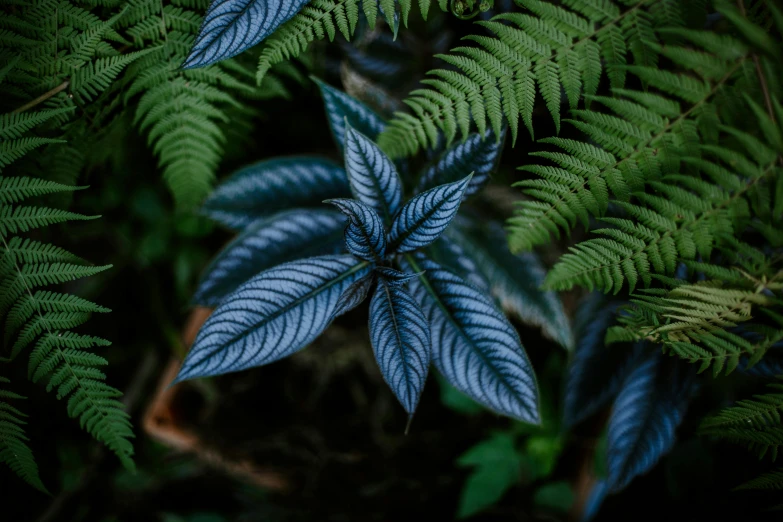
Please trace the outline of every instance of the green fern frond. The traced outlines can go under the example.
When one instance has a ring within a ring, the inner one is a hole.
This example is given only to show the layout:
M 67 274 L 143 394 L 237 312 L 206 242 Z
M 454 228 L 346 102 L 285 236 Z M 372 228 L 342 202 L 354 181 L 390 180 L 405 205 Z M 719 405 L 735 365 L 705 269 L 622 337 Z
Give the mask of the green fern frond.
M 772 459 L 776 459 L 779 448 L 783 445 L 783 426 L 781 426 L 781 411 L 783 411 L 783 392 L 783 385 L 777 384 L 771 384 L 767 386 L 771 391 L 762 395 L 755 395 L 753 399 L 738 401 L 736 405 L 724 409 L 719 414 L 704 420 L 700 427 L 700 431 L 704 434 L 747 446 L 749 450 L 758 454 L 760 458 L 769 453 Z
M 9 140 L 21 138 L 27 131 L 59 115 L 72 112 L 74 108 L 66 107 L 67 108 L 47 110 L 36 112 L 14 113 L 4 114 L 0 116 L 0 140 Z
M 733 229 L 741 230 L 748 217 L 748 202 L 766 179 L 775 179 L 781 170 L 773 150 L 760 154 L 758 140 L 745 133 L 739 133 L 748 155 L 723 147 L 674 144 L 664 148 L 662 157 L 676 150 L 704 153 L 702 157 L 692 156 L 682 158 L 683 163 L 693 168 L 703 176 L 670 175 L 657 182 L 657 174 L 662 168 L 658 156 L 645 164 L 642 179 L 647 179 L 647 191 L 632 194 L 637 202 L 617 201 L 618 206 L 628 218 L 604 218 L 613 228 L 595 230 L 605 238 L 590 239 L 571 248 L 569 254 L 564 255 L 547 276 L 545 284 L 552 289 L 566 289 L 579 285 L 618 293 L 626 283 L 632 292 L 641 279 L 644 286 L 649 286 L 651 273 L 672 274 L 678 262 L 709 257 L 716 241 L 716 234 L 731 235 Z M 667 171 L 680 170 L 679 161 L 666 167 Z M 598 198 L 602 193 L 594 189 L 589 194 Z M 604 201 L 608 201 L 607 190 L 603 189 Z M 642 121 L 636 121 L 637 128 L 642 129 Z M 521 182 L 525 186 L 541 182 Z M 566 190 L 559 184 L 556 188 L 562 192 Z M 514 217 L 511 222 L 519 224 L 520 220 Z M 533 194 L 541 199 L 541 191 Z
M 779 469 L 779 470 L 768 472 L 737 487 L 738 490 L 783 490 L 783 469 Z
M 620 89 L 625 85 L 626 65 L 630 54 L 638 65 L 651 66 L 657 61 L 657 55 L 648 48 L 658 41 L 648 9 L 656 0 L 614 2 L 609 0 L 598 3 L 588 0 L 573 0 L 562 7 L 540 0 L 518 0 L 518 4 L 532 14 L 503 13 L 486 22 L 475 22 L 488 30 L 493 36 L 467 36 L 477 47 L 456 47 L 450 54 L 438 56 L 455 70 L 439 69 L 430 72 L 432 77 L 423 81 L 429 88 L 414 91 L 406 101 L 413 114 L 397 113 L 387 129 L 379 138 L 379 144 L 392 156 L 414 155 L 420 148 L 435 146 L 441 131 L 449 144 L 460 134 L 464 139 L 473 121 L 481 134 L 490 126 L 498 134 L 503 123 L 508 123 L 514 143 L 517 137 L 520 118 L 533 136 L 532 114 L 538 89 L 557 127 L 560 123 L 560 93 L 562 84 L 571 108 L 577 107 L 580 95 L 593 96 L 605 71 L 613 88 Z
M 49 194 L 57 192 L 74 191 L 83 189 L 83 187 L 70 186 L 55 182 L 41 179 L 21 177 L 14 178 L 0 178 L 0 204 L 7 204 L 19 202 L 27 198 Z
M 700 90 L 700 99 L 693 99 L 693 90 L 673 94 L 633 91 L 624 89 L 614 90 L 615 97 L 593 96 L 586 98 L 611 110 L 614 114 L 583 110 L 571 111 L 576 118 L 568 121 L 600 146 L 555 138 L 541 140 L 560 148 L 562 152 L 532 154 L 555 162 L 558 167 L 527 166 L 520 168 L 540 177 L 516 183 L 534 200 L 521 203 L 514 217 L 509 220 L 509 243 L 513 251 L 528 250 L 568 231 L 580 222 L 587 227 L 590 217 L 600 217 L 605 214 L 610 198 L 625 206 L 629 202 L 632 191 L 641 191 L 645 183 L 659 181 L 663 172 L 676 172 L 685 153 L 691 154 L 700 141 L 697 118 L 706 104 L 738 69 L 742 61 L 732 64 L 724 74 L 705 90 Z M 690 82 L 685 75 L 674 75 L 683 80 L 659 76 L 654 68 L 635 67 L 631 69 L 635 74 L 648 77 L 650 86 L 661 88 L 671 85 Z M 633 242 L 660 231 L 660 223 L 656 222 L 651 230 L 626 230 L 621 242 L 627 249 Z M 612 255 L 602 250 L 599 255 Z
M 104 359 L 86 350 L 95 346 L 108 346 L 108 341 L 68 331 L 85 322 L 92 313 L 109 311 L 83 298 L 51 291 L 34 289 L 93 275 L 110 267 L 85 265 L 79 258 L 60 248 L 15 236 L 8 238 L 8 234 L 69 220 L 91 218 L 65 211 L 35 207 L 13 207 L 9 204 L 0 207 L 0 238 L 2 242 L 0 265 L 0 318 L 5 318 L 5 345 L 11 345 L 9 358 L 13 359 L 26 348 L 35 344 L 30 363 L 31 378 L 38 380 L 49 374 L 48 390 L 56 389 L 58 398 L 69 397 L 68 412 L 71 417 L 79 418 L 82 427 L 116 453 L 125 466 L 132 467 L 132 447 L 128 439 L 132 436 L 129 420 L 120 402 L 115 399 L 122 393 L 102 382 L 106 377 L 96 368 L 107 363 Z M 57 184 L 13 178 L 0 178 L 0 187 L 8 190 L 7 202 L 14 202 L 24 197 L 72 189 L 59 189 Z
M 110 86 L 112 82 L 126 66 L 153 50 L 148 49 L 119 56 L 100 58 L 75 71 L 71 78 L 71 91 L 80 103 L 90 102 Z
M 40 478 L 38 468 L 31 451 L 27 444 L 28 439 L 25 434 L 23 426 L 27 423 L 22 419 L 27 416 L 11 405 L 10 401 L 26 399 L 26 398 L 7 389 L 0 388 L 0 462 L 8 465 L 13 472 L 23 480 L 40 491 L 48 493 Z M 5 384 L 11 383 L 8 379 L 0 376 L 0 383 Z
M 182 208 L 192 208 L 200 204 L 211 188 L 222 156 L 225 134 L 219 123 L 228 122 L 224 110 L 229 106 L 242 107 L 235 95 L 253 98 L 288 94 L 282 87 L 271 93 L 267 88 L 268 82 L 258 88 L 252 84 L 253 73 L 232 59 L 201 69 L 185 70 L 179 69 L 190 50 L 201 23 L 203 9 L 197 7 L 198 2 L 174 2 L 170 5 L 164 5 L 158 0 L 140 0 L 132 3 L 125 18 L 120 21 L 137 46 L 153 44 L 152 50 L 129 67 L 126 77 L 124 98 L 125 104 L 136 103 L 134 124 L 147 135 L 147 140 L 163 171 L 163 176 L 171 191 L 178 206 Z
M 316 40 L 322 40 L 328 37 L 329 41 L 333 41 L 338 31 L 349 41 L 353 34 L 358 21 L 359 9 L 359 0 L 313 0 L 291 19 L 276 30 L 274 34 L 264 43 L 259 60 L 256 77 L 259 85 L 273 65 L 289 59 L 297 57 L 304 52 L 309 44 Z
M 26 154 L 31 151 L 46 144 L 63 143 L 63 140 L 39 137 L 25 137 L 20 139 L 0 142 L 0 172 L 6 167 Z

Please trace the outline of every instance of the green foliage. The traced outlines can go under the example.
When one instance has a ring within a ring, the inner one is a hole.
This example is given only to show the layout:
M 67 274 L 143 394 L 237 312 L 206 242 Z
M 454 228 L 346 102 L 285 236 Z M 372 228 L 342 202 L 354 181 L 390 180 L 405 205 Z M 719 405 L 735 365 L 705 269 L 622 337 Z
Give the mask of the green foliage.
M 457 514 L 458 518 L 467 518 L 479 512 L 496 503 L 508 489 L 518 482 L 521 477 L 520 472 L 521 462 L 518 452 L 515 447 L 514 437 L 508 433 L 498 433 L 471 448 L 457 460 L 458 466 L 474 468 L 467 480 L 464 487 Z
M 163 175 L 179 207 L 187 209 L 196 207 L 210 191 L 220 162 L 227 137 L 224 125 L 230 121 L 228 110 L 244 108 L 238 97 L 258 99 L 289 95 L 275 76 L 269 76 L 257 89 L 252 83 L 252 71 L 233 59 L 205 68 L 186 70 L 179 68 L 188 54 L 198 31 L 207 2 L 199 0 L 178 0 L 165 4 L 159 0 L 135 0 L 119 23 L 132 40 L 134 46 L 146 48 L 145 55 L 130 67 L 123 83 L 127 88 L 124 93 L 125 104 L 135 104 L 134 123 L 142 133 L 146 134 L 149 146 L 158 159 Z
M 540 0 L 516 0 L 525 13 L 503 13 L 488 21 L 475 22 L 490 32 L 492 36 L 472 35 L 465 38 L 478 46 L 459 46 L 440 58 L 453 68 L 430 71 L 431 78 L 422 81 L 428 87 L 414 91 L 406 103 L 414 114 L 398 112 L 387 130 L 379 137 L 379 144 L 392 156 L 413 155 L 421 148 L 434 147 L 441 131 L 449 144 L 459 133 L 464 140 L 473 121 L 483 135 L 488 125 L 499 135 L 501 126 L 506 124 L 511 128 L 512 141 L 516 141 L 520 118 L 533 136 L 532 116 L 538 90 L 558 129 L 560 125 L 561 85 L 565 90 L 570 107 L 575 110 L 582 95 L 596 95 L 602 75 L 606 74 L 613 88 L 620 89 L 625 85 L 626 71 L 624 67 L 630 58 L 639 66 L 654 66 L 658 56 L 650 48 L 657 43 L 655 9 L 658 4 L 669 3 L 652 0 L 578 0 L 567 2 L 562 6 Z
M 89 217 L 49 208 L 29 205 L 12 205 L 33 196 L 62 191 L 59 185 L 28 178 L 0 178 L 4 202 L 0 207 L 0 239 L 3 243 L 0 264 L 0 319 L 4 319 L 4 344 L 10 347 L 10 360 L 15 359 L 21 352 L 34 346 L 29 358 L 29 376 L 35 382 L 48 377 L 47 391 L 56 390 L 58 399 L 69 398 L 67 408 L 69 416 L 79 419 L 82 427 L 117 454 L 125 466 L 132 467 L 132 446 L 128 440 L 132 435 L 128 414 L 124 413 L 122 403 L 114 399 L 122 393 L 104 383 L 105 375 L 97 368 L 106 364 L 106 360 L 88 350 L 98 346 L 109 346 L 109 342 L 102 339 L 69 331 L 85 322 L 93 312 L 106 312 L 110 311 L 85 299 L 40 288 L 93 275 L 105 270 L 110 266 L 90 266 L 72 254 L 58 247 L 12 235 L 56 223 Z
M 736 443 L 744 445 L 751 451 L 758 454 L 761 459 L 768 453 L 774 461 L 783 445 L 783 425 L 781 421 L 781 414 L 783 407 L 783 385 L 777 384 L 768 385 L 769 392 L 762 395 L 757 395 L 752 399 L 738 401 L 735 405 L 723 410 L 718 414 L 703 421 L 701 427 L 702 433 Z M 760 484 L 768 484 L 774 476 L 761 477 L 755 481 L 755 488 Z
M 6 464 L 23 480 L 40 491 L 47 492 L 39 476 L 38 469 L 31 450 L 26 443 L 28 439 L 25 435 L 23 426 L 27 423 L 22 419 L 27 416 L 13 406 L 10 401 L 26 399 L 24 397 L 9 390 L 4 387 L 0 391 L 0 462 Z M 6 385 L 10 383 L 8 379 L 0 376 L 0 383 Z
M 738 489 L 769 490 L 783 490 L 783 469 L 778 470 L 766 473 L 739 486 Z
M 338 33 L 350 41 L 356 30 L 359 19 L 360 5 L 370 28 L 374 28 L 378 14 L 378 4 L 387 13 L 396 9 L 394 0 L 369 1 L 351 0 L 313 0 L 291 19 L 280 27 L 262 46 L 256 76 L 258 82 L 262 83 L 270 70 L 274 66 L 292 58 L 299 57 L 313 41 L 327 39 L 333 42 Z M 399 0 L 399 6 L 403 23 L 407 28 L 409 15 L 412 5 L 412 0 Z M 425 21 L 429 12 L 430 0 L 418 0 L 420 11 Z M 442 11 L 446 10 L 446 3 L 440 0 L 439 5 Z

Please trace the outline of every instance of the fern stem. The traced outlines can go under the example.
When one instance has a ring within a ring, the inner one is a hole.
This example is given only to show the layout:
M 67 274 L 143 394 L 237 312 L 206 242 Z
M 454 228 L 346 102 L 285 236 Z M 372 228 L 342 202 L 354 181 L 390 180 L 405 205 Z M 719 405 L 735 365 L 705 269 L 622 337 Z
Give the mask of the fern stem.
M 21 113 L 30 109 L 54 96 L 68 88 L 70 84 L 70 80 L 65 80 L 64 82 L 43 94 L 31 101 L 16 109 L 11 112 L 13 113 Z

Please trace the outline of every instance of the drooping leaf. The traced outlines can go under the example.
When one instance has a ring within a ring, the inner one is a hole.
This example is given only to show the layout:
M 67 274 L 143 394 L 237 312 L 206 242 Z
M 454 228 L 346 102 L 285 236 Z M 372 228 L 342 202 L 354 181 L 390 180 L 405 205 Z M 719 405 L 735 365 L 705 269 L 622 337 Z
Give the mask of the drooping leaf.
M 345 164 L 349 182 L 354 198 L 375 209 L 384 219 L 385 223 L 390 223 L 402 203 L 402 183 L 394 165 L 388 157 L 379 149 L 377 145 L 366 136 L 348 125 L 345 134 Z
M 565 384 L 563 407 L 563 423 L 569 427 L 574 426 L 595 413 L 610 402 L 617 394 L 641 349 L 641 345 L 630 346 L 626 344 L 616 343 L 605 345 L 604 340 L 607 329 L 616 323 L 616 315 L 618 307 L 625 303 L 621 301 L 611 300 L 599 292 L 594 292 L 583 299 L 576 314 L 574 335 L 576 344 L 569 366 Z
M 291 157 L 262 161 L 243 168 L 233 174 L 215 189 L 205 202 L 202 209 L 203 214 L 233 229 L 241 229 L 260 218 L 268 216 L 279 211 L 300 207 L 320 207 L 323 200 L 348 196 L 350 193 L 345 172 L 340 166 L 326 159 L 305 157 Z
M 257 44 L 270 35 L 275 29 L 295 15 L 310 0 L 212 0 L 190 53 L 182 67 L 187 68 L 202 67 L 232 57 Z
M 334 315 L 336 317 L 348 312 L 363 302 L 369 294 L 374 281 L 374 275 L 371 273 L 348 286 L 340 297 Z
M 389 242 L 389 250 L 399 253 L 409 252 L 427 246 L 436 240 L 447 228 L 458 211 L 463 196 L 473 176 L 469 175 L 459 181 L 439 186 L 417 195 L 404 205 L 392 223 Z
M 616 400 L 608 426 L 607 449 L 607 466 L 608 470 L 607 485 L 610 491 L 615 492 L 622 490 L 637 476 L 648 472 L 671 448 L 675 440 L 675 431 L 681 421 L 687 406 L 692 386 L 692 369 L 679 361 L 665 357 L 657 350 L 651 350 L 645 357 L 641 358 L 626 379 Z
M 407 270 L 423 273 L 411 285 L 413 294 L 421 306 L 431 325 L 433 350 L 433 361 L 445 378 L 459 390 L 494 411 L 533 424 L 539 423 L 538 393 L 535 375 L 516 331 L 490 299 L 457 276 L 421 254 L 405 255 L 403 262 Z
M 282 212 L 256 222 L 246 228 L 217 255 L 203 274 L 192 302 L 204 306 L 214 307 L 227 295 L 231 293 L 244 282 L 262 271 L 292 260 L 314 256 L 339 253 L 344 249 L 343 240 L 344 219 L 342 215 L 330 209 L 294 210 Z
M 499 301 L 502 309 L 518 318 L 522 322 L 540 327 L 546 336 L 556 341 L 568 350 L 573 347 L 573 338 L 569 320 L 565 313 L 561 299 L 556 292 L 541 290 L 547 272 L 538 256 L 533 252 L 527 252 L 515 255 L 510 252 L 502 225 L 494 221 L 480 222 L 474 219 L 460 219 L 444 233 L 450 239 L 460 245 L 489 282 L 492 293 Z
M 385 121 L 371 109 L 358 100 L 343 92 L 330 86 L 317 78 L 311 77 L 319 86 L 323 98 L 326 114 L 332 135 L 341 153 L 342 152 L 345 139 L 345 123 L 346 119 L 351 127 L 374 141 L 385 128 Z
M 239 287 L 236 291 L 225 298 L 202 326 L 190 351 L 185 359 L 175 382 L 200 377 L 217 375 L 263 365 L 288 356 L 312 342 L 330 323 L 338 307 L 339 298 L 352 283 L 370 273 L 372 268 L 369 262 L 358 261 L 351 255 L 317 257 L 286 263 L 260 273 Z
M 440 185 L 460 180 L 472 172 L 473 177 L 465 193 L 466 197 L 474 194 L 484 187 L 489 180 L 492 173 L 496 170 L 506 135 L 504 130 L 499 141 L 490 129 L 482 140 L 481 134 L 475 133 L 470 134 L 464 142 L 458 142 L 443 153 L 438 162 L 428 168 L 423 174 L 417 186 L 417 193 Z
M 345 229 L 345 243 L 348 251 L 357 257 L 364 260 L 378 262 L 385 258 L 387 243 L 386 234 L 382 219 L 374 209 L 358 201 L 350 199 L 334 199 L 324 201 L 334 205 L 349 218 L 349 222 Z
M 405 410 L 412 416 L 416 408 L 427 377 L 431 356 L 430 328 L 426 318 L 418 304 L 399 281 L 405 279 L 403 274 L 389 282 L 385 276 L 378 277 L 378 284 L 370 304 L 370 334 L 372 347 L 383 377 Z

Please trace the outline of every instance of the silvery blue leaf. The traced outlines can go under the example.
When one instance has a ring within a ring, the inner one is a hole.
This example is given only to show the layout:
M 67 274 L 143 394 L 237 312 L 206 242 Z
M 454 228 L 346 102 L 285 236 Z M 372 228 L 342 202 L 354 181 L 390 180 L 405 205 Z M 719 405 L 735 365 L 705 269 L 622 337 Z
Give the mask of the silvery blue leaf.
M 389 251 L 401 253 L 409 252 L 427 246 L 436 240 L 446 229 L 458 211 L 464 193 L 471 179 L 470 175 L 459 181 L 439 186 L 417 195 L 402 207 L 392 223 L 389 241 Z
M 535 375 L 515 329 L 489 298 L 454 274 L 420 254 L 405 255 L 403 263 L 406 270 L 424 273 L 411 283 L 412 293 L 421 306 L 431 326 L 434 364 L 453 386 L 484 406 L 499 413 L 533 424 L 539 424 L 538 392 Z
M 293 17 L 310 0 L 212 0 L 190 53 L 182 67 L 187 68 L 202 67 L 232 57 L 257 44 L 270 35 L 282 24 Z
M 422 192 L 435 186 L 460 180 L 472 172 L 473 177 L 465 193 L 465 197 L 475 194 L 485 186 L 496 169 L 501 155 L 505 138 L 505 129 L 499 141 L 490 129 L 482 140 L 481 134 L 475 133 L 470 134 L 464 142 L 457 142 L 444 152 L 438 162 L 428 168 L 420 178 L 417 188 L 417 192 Z
M 390 223 L 402 203 L 402 183 L 394 165 L 388 157 L 368 138 L 348 125 L 346 129 L 345 140 L 345 165 L 350 187 L 355 199 L 375 209 L 384 219 L 385 223 Z
M 313 77 L 313 79 L 318 85 L 321 91 L 330 128 L 334 139 L 341 153 L 342 152 L 345 139 L 345 123 L 346 119 L 351 127 L 373 140 L 384 130 L 386 123 L 379 115 L 357 99 Z
M 406 286 L 408 282 L 418 277 L 419 274 L 415 274 L 404 272 L 387 267 L 379 266 L 374 269 L 374 272 L 384 279 L 385 283 L 391 286 Z
M 344 233 L 346 247 L 350 253 L 361 259 L 377 262 L 385 258 L 387 242 L 385 229 L 381 218 L 374 209 L 358 201 L 350 199 L 331 199 L 324 202 L 334 205 L 350 219 Z
M 314 341 L 331 322 L 338 307 L 339 298 L 352 283 L 370 273 L 372 269 L 371 263 L 360 261 L 350 255 L 316 257 L 290 262 L 262 272 L 240 286 L 236 291 L 225 298 L 202 326 L 190 351 L 184 361 L 175 382 L 201 377 L 224 374 L 270 363 L 288 356 Z
M 330 209 L 297 209 L 289 211 L 282 212 L 256 222 L 246 228 L 217 255 L 203 274 L 192 302 L 204 306 L 214 307 L 227 295 L 233 292 L 241 284 L 260 272 L 286 262 L 306 257 L 329 254 L 335 254 L 344 251 L 343 239 L 344 219 L 342 215 Z
M 629 374 L 615 402 L 608 425 L 607 446 L 607 484 L 610 491 L 615 492 L 622 490 L 637 476 L 648 472 L 673 445 L 675 440 L 675 431 L 683 418 L 693 385 L 693 370 L 675 359 L 665 359 L 658 349 L 653 349 L 641 359 Z
M 568 349 L 573 348 L 573 338 L 569 320 L 565 313 L 558 293 L 541 289 L 547 271 L 536 253 L 530 252 L 515 255 L 510 252 L 502 225 L 493 221 L 480 222 L 475 219 L 459 219 L 445 232 L 444 237 L 460 245 L 489 283 L 492 293 L 499 301 L 502 309 L 518 318 L 522 322 L 540 327 L 545 335 Z
M 350 285 L 339 298 L 337 308 L 334 313 L 335 318 L 351 310 L 363 302 L 368 295 L 374 281 L 373 274 L 369 274 Z
M 350 194 L 345 171 L 338 165 L 326 159 L 306 157 L 291 157 L 262 161 L 245 167 L 237 171 L 220 184 L 206 200 L 201 211 L 205 215 L 233 229 L 242 229 L 258 219 L 280 211 L 298 207 L 320 207 L 324 199 L 344 197 Z
M 389 284 L 384 277 L 379 277 L 376 289 L 370 304 L 370 334 L 372 347 L 383 377 L 405 410 L 412 416 L 416 408 L 427 377 L 431 356 L 430 327 L 419 305 L 401 284 Z
M 611 299 L 599 292 L 594 292 L 583 299 L 577 311 L 575 322 L 575 332 L 576 345 L 568 368 L 565 385 L 563 405 L 563 421 L 565 426 L 571 427 L 589 417 L 605 406 L 615 397 L 641 351 L 641 344 L 631 346 L 619 343 L 604 345 L 604 339 L 607 329 L 616 323 L 617 308 L 625 302 Z

